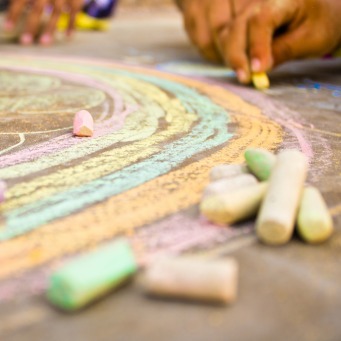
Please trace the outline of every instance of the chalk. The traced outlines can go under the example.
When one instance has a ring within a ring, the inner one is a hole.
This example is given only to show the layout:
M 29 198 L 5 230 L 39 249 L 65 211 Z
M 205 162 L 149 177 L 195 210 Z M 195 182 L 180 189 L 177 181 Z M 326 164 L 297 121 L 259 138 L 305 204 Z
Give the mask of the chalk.
M 88 111 L 84 110 L 80 110 L 82 111 L 77 112 L 74 119 L 73 129 L 73 133 L 75 136 L 84 137 L 91 137 L 93 134 L 94 128 L 94 124 L 93 119 L 91 115 Z
M 254 73 L 251 75 L 252 81 L 256 89 L 261 90 L 268 89 L 270 86 L 270 82 L 268 77 L 266 73 L 262 72 L 258 73 Z
M 258 148 L 250 148 L 245 151 L 244 155 L 247 165 L 250 170 L 259 180 L 264 181 L 268 180 L 271 174 L 271 170 L 272 170 L 275 164 L 276 160 L 276 156 L 270 152 L 264 149 Z
M 7 186 L 5 182 L 0 180 L 0 203 L 4 201 L 5 199 L 5 195 L 7 188 Z
M 205 197 L 216 194 L 222 194 L 227 193 L 238 188 L 245 186 L 256 184 L 258 183 L 256 177 L 250 174 L 243 174 L 231 178 L 227 178 L 218 180 L 209 184 L 205 189 L 203 193 L 203 197 Z
M 299 234 L 306 242 L 311 243 L 318 243 L 326 241 L 330 237 L 333 232 L 333 221 L 326 204 L 319 190 L 313 187 L 306 187 L 303 191 L 302 197 L 298 214 L 297 225 L 297 229 Z
M 213 260 L 192 257 L 188 257 L 171 258 L 167 258 L 156 261 L 147 268 L 144 278 L 143 284 L 146 292 L 153 295 L 165 297 L 181 298 L 202 301 L 209 301 L 223 303 L 229 303 L 234 301 L 237 295 L 238 273 L 238 263 L 233 259 L 229 258 Z
M 269 187 L 260 209 L 256 224 L 256 230 L 258 238 L 266 244 L 277 245 L 283 244 L 289 241 L 292 235 L 298 208 L 307 172 L 307 161 L 305 155 L 296 150 L 287 150 L 282 152 L 277 156 L 277 160 L 271 175 L 269 182 Z
M 81 308 L 110 292 L 131 277 L 137 270 L 137 266 L 133 252 L 127 240 L 121 239 L 77 258 L 64 265 L 51 276 L 49 282 L 49 286 L 47 292 L 47 296 L 51 303 L 64 310 L 73 311 Z
M 267 188 L 267 183 L 264 182 L 236 189 L 225 194 L 220 194 L 209 196 L 203 199 L 200 206 L 201 213 L 211 221 L 218 224 L 231 224 L 254 216 L 258 210 Z
M 249 171 L 246 165 L 242 164 L 243 165 L 235 164 L 223 164 L 215 166 L 211 169 L 210 174 L 210 180 L 213 181 L 219 180 L 224 178 L 228 178 L 243 174 L 247 174 L 250 172 Z

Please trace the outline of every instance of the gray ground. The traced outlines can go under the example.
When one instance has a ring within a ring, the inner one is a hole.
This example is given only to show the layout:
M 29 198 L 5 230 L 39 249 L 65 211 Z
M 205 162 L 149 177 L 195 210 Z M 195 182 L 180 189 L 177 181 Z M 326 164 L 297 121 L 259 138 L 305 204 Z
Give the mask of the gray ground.
M 341 341 L 341 325 L 340 321 L 341 305 L 341 216 L 335 212 L 334 220 L 337 230 L 331 241 L 319 246 L 309 246 L 296 239 L 286 246 L 277 248 L 261 246 L 253 236 L 244 237 L 228 247 L 217 250 L 216 254 L 232 253 L 241 266 L 239 299 L 233 306 L 227 307 L 151 299 L 141 294 L 138 284 L 132 284 L 79 314 L 67 315 L 52 309 L 42 297 L 35 297 L 24 302 L 0 305 L 0 339 L 8 341 L 32 341 L 87 340 L 106 341 L 162 340 L 177 341 L 188 340 L 283 341 Z M 67 55 L 103 58 L 150 65 L 160 62 L 184 59 L 199 60 L 195 50 L 189 46 L 187 39 L 182 30 L 179 15 L 167 10 L 152 16 L 149 11 L 144 10 L 139 13 L 123 13 L 114 23 L 109 33 L 79 33 L 73 43 L 60 43 L 50 48 L 43 49 L 36 47 L 25 48 L 12 44 L 2 44 L 0 51 L 26 54 Z M 307 75 L 341 85 L 341 61 L 311 63 L 307 66 L 294 64 L 286 66 L 273 75 L 272 97 L 287 104 L 290 109 L 301 112 L 307 121 L 322 129 L 341 134 L 340 97 L 332 102 L 322 98 L 323 109 L 311 93 L 304 100 L 297 95 L 297 90 L 291 85 L 292 79 L 303 79 Z M 330 170 L 321 178 L 311 179 L 323 190 L 330 208 L 341 203 L 340 164 L 340 136 L 323 136 L 333 148 Z M 319 170 L 318 159 L 313 166 Z

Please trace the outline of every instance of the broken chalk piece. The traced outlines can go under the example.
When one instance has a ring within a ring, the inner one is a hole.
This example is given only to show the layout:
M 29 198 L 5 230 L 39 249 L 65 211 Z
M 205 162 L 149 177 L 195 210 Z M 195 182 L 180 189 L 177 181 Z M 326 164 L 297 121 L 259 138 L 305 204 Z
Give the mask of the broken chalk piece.
M 174 258 L 165 258 L 154 262 L 147 268 L 143 282 L 145 290 L 150 294 L 158 296 L 217 302 L 222 303 L 229 303 L 234 301 L 237 295 L 238 273 L 238 263 L 233 259 L 229 258 L 213 260 L 198 258 L 190 256 Z
M 79 309 L 110 292 L 131 277 L 137 270 L 137 264 L 131 247 L 128 241 L 123 238 L 113 243 L 107 245 L 75 259 L 63 266 L 50 277 L 47 293 L 48 299 L 55 305 L 62 309 L 71 311 Z
M 239 175 L 243 174 L 247 174 L 250 172 L 249 171 L 246 165 L 242 164 L 243 165 L 235 164 L 222 164 L 216 166 L 211 169 L 210 174 L 210 180 L 212 181 L 216 181 L 225 178 L 230 178 Z
M 5 199 L 5 195 L 7 188 L 7 186 L 5 182 L 0 180 L 0 203 L 4 201 Z
M 258 181 L 255 176 L 254 176 L 250 174 L 243 174 L 231 178 L 227 178 L 218 180 L 209 184 L 205 189 L 203 193 L 203 197 L 206 197 L 211 195 L 228 193 L 232 190 L 246 186 L 256 184 L 258 183 Z
M 264 181 L 268 180 L 270 178 L 271 172 L 276 162 L 276 156 L 272 153 L 267 150 L 259 148 L 250 148 L 245 151 L 244 155 L 247 165 L 250 170 L 259 180 Z
M 289 241 L 293 233 L 297 213 L 307 173 L 308 164 L 305 155 L 296 150 L 286 150 L 277 155 L 277 160 L 269 180 L 269 187 L 260 209 L 256 224 L 256 230 L 258 238 L 266 244 L 275 245 L 284 244 Z
M 270 82 L 268 77 L 266 73 L 264 72 L 260 72 L 258 73 L 253 73 L 251 76 L 253 85 L 254 85 L 256 89 L 261 90 L 268 89 L 270 86 Z
M 94 127 L 94 123 L 93 119 L 91 115 L 88 111 L 84 110 L 80 110 L 82 111 L 77 112 L 74 119 L 73 132 L 74 136 L 85 137 L 90 137 L 93 135 Z
M 203 199 L 200 206 L 201 213 L 209 220 L 218 224 L 230 224 L 250 218 L 256 214 L 260 206 L 262 200 L 265 195 L 268 183 L 264 182 L 236 189 L 225 194 L 220 194 L 209 196 Z
M 326 241 L 330 237 L 333 232 L 333 221 L 326 204 L 320 192 L 316 188 L 312 187 L 306 187 L 303 191 L 303 193 L 299 210 L 297 222 L 297 228 L 298 232 L 303 239 L 309 243 L 320 243 Z

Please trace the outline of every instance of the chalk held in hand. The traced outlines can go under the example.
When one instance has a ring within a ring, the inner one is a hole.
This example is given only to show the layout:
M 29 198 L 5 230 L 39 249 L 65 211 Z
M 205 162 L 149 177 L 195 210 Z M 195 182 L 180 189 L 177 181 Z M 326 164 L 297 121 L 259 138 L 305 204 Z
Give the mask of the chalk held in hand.
M 249 171 L 246 165 L 242 164 L 243 165 L 235 164 L 223 164 L 215 166 L 211 169 L 210 174 L 210 179 L 211 181 L 215 181 L 226 178 L 229 178 L 243 174 L 247 174 L 250 172 Z
M 311 243 L 318 243 L 326 241 L 330 237 L 333 232 L 333 221 L 326 204 L 320 192 L 316 188 L 312 187 L 306 187 L 303 192 L 297 220 L 297 229 L 300 235 L 306 242 Z
M 269 88 L 270 86 L 270 82 L 268 77 L 266 73 L 264 72 L 260 72 L 258 73 L 253 73 L 251 76 L 252 82 L 256 89 L 260 90 L 264 90 Z
M 256 214 L 267 189 L 267 183 L 265 182 L 236 189 L 228 193 L 209 196 L 203 199 L 200 206 L 201 213 L 209 220 L 218 224 L 230 224 L 250 218 Z
M 0 203 L 4 201 L 5 199 L 5 192 L 6 194 L 7 187 L 6 183 L 4 181 L 0 180 Z
M 268 180 L 270 178 L 271 172 L 276 162 L 276 156 L 270 152 L 264 149 L 258 148 L 250 148 L 245 151 L 244 155 L 247 165 L 250 170 L 259 180 L 264 181 Z
M 179 298 L 226 303 L 232 302 L 236 299 L 237 293 L 238 271 L 238 266 L 235 260 L 226 258 L 224 259 L 211 260 L 199 258 L 191 257 L 167 258 L 152 263 L 145 273 L 144 284 L 145 290 L 150 294 L 159 296 Z
M 256 230 L 258 238 L 266 244 L 277 245 L 284 244 L 289 241 L 293 233 L 296 217 L 307 172 L 307 161 L 305 155 L 296 150 L 286 150 L 277 155 L 277 160 L 271 175 L 269 182 L 269 187 L 260 209 L 256 224 Z
M 99 248 L 92 252 L 79 257 L 63 266 L 51 276 L 47 293 L 48 299 L 55 305 L 62 309 L 71 311 L 79 309 L 85 306 L 116 288 L 132 276 L 137 270 L 137 266 L 133 252 L 128 241 L 124 239 L 115 242 Z
M 91 115 L 88 111 L 84 110 L 80 110 L 82 111 L 77 112 L 74 119 L 73 132 L 74 135 L 80 137 L 90 137 L 93 135 L 94 129 L 94 123 L 93 119 Z
M 253 185 L 258 183 L 257 179 L 253 175 L 249 174 L 243 174 L 232 178 L 229 178 L 221 179 L 217 181 L 210 183 L 205 189 L 203 195 L 203 197 L 207 197 L 211 195 L 228 193 L 229 191 L 237 189 L 246 186 Z

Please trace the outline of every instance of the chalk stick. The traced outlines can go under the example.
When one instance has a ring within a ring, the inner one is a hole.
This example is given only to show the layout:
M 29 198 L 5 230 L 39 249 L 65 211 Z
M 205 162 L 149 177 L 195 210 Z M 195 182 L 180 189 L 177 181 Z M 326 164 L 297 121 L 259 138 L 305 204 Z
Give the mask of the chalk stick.
M 0 203 L 4 201 L 5 199 L 5 192 L 6 194 L 7 187 L 6 183 L 4 181 L 0 180 Z
M 80 110 L 82 111 L 77 112 L 74 119 L 73 132 L 74 135 L 80 137 L 90 137 L 93 135 L 94 127 L 94 123 L 93 119 L 91 115 L 88 111 L 84 110 Z
M 183 298 L 192 300 L 217 302 L 226 304 L 234 301 L 237 295 L 238 273 L 238 265 L 235 260 L 230 258 L 211 260 L 186 256 L 188 257 L 171 258 L 167 258 L 156 261 L 147 268 L 144 278 L 143 284 L 146 291 L 150 294 L 163 297 Z
M 239 175 L 243 174 L 247 174 L 250 172 L 249 171 L 246 165 L 242 164 L 222 164 L 216 166 L 211 169 L 210 174 L 210 179 L 211 181 L 215 181 L 226 178 L 230 178 Z
M 320 243 L 326 241 L 332 235 L 334 227 L 333 226 L 333 221 L 326 204 L 321 194 L 317 188 L 311 187 L 306 187 L 303 191 L 302 197 L 298 214 L 297 225 L 297 229 L 300 236 L 308 243 Z
M 256 184 L 258 183 L 256 177 L 250 174 L 243 174 L 230 178 L 220 179 L 220 180 L 210 183 L 204 190 L 203 194 L 203 198 L 211 195 L 228 193 L 232 190 L 246 186 Z
M 127 240 L 121 239 L 77 258 L 64 265 L 51 276 L 47 292 L 47 296 L 51 303 L 64 310 L 72 311 L 82 308 L 97 299 L 105 295 L 120 285 L 132 276 L 137 270 L 137 266 L 133 252 Z
M 264 90 L 269 88 L 270 86 L 270 82 L 268 77 L 266 73 L 262 72 L 258 73 L 253 73 L 251 76 L 252 82 L 256 89 L 260 90 Z
M 231 224 L 254 216 L 258 210 L 267 188 L 267 183 L 265 182 L 236 189 L 225 194 L 220 194 L 209 196 L 203 199 L 200 206 L 201 213 L 211 221 L 218 224 Z
M 286 150 L 277 155 L 277 160 L 269 180 L 269 187 L 260 209 L 256 224 L 256 230 L 258 238 L 263 242 L 267 244 L 274 245 L 284 244 L 289 241 L 293 233 L 298 208 L 307 172 L 307 161 L 305 156 L 300 152 L 296 150 Z
M 271 171 L 275 164 L 276 160 L 276 156 L 272 153 L 264 149 L 258 148 L 250 148 L 245 151 L 244 155 L 247 165 L 250 170 L 259 180 L 264 181 L 268 180 L 271 174 Z

